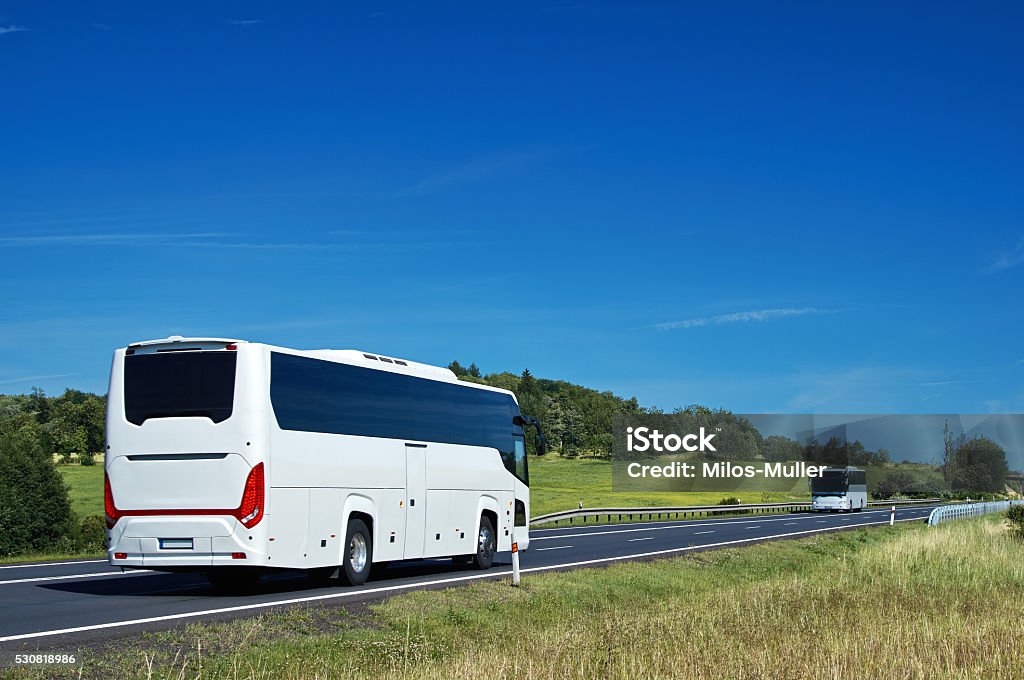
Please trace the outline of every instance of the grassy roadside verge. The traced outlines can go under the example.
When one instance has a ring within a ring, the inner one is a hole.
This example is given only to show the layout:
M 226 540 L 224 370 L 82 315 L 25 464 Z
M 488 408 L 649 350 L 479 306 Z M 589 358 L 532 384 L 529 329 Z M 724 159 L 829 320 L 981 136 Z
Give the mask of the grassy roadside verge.
M 0 565 L 22 565 L 31 566 L 32 564 L 69 561 L 88 559 L 99 559 L 107 557 L 105 552 L 82 552 L 78 553 L 42 553 L 0 557 Z
M 83 677 L 326 678 L 470 678 L 525 677 L 561 678 L 856 677 L 861 678 L 1014 677 L 1024 662 L 1019 630 L 1019 603 L 1024 595 L 1024 547 L 997 516 L 931 528 L 921 525 L 863 530 L 694 554 L 684 557 L 554 574 L 529 574 L 518 591 L 504 582 L 486 582 L 449 590 L 408 593 L 368 608 L 300 609 L 231 623 L 199 624 L 118 643 L 97 653 L 86 650 Z

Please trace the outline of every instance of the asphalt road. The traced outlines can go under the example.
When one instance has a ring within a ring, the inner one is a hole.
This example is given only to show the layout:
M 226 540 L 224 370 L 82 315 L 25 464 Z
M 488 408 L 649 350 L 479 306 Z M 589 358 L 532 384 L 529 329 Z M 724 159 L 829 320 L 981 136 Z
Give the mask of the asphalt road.
M 361 587 L 313 587 L 301 573 L 284 573 L 266 577 L 254 593 L 240 596 L 216 595 L 203 576 L 142 571 L 119 571 L 100 559 L 0 567 L 0 649 L 51 648 L 123 636 L 143 630 L 156 630 L 199 619 L 224 619 L 255 614 L 270 608 L 302 604 L 341 605 L 357 601 L 376 600 L 410 589 L 453 586 L 475 580 L 507 576 L 511 570 L 511 554 L 501 553 L 491 571 L 481 572 L 453 566 L 450 560 L 426 560 L 389 566 L 384 572 Z M 531 530 L 531 548 L 520 555 L 524 579 L 533 572 L 601 565 L 628 559 L 646 559 L 708 548 L 745 545 L 761 541 L 800 537 L 847 528 L 888 524 L 889 508 L 854 513 L 834 514 L 791 513 L 609 525 L 593 525 Z M 896 521 L 924 521 L 934 505 L 897 508 Z

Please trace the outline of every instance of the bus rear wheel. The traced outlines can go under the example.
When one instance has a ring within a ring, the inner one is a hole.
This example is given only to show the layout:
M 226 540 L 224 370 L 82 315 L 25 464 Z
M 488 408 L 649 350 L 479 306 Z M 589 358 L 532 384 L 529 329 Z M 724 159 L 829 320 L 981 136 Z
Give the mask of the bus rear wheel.
M 482 515 L 480 522 L 480 526 L 478 534 L 478 544 L 477 551 L 473 556 L 471 561 L 474 567 L 481 570 L 489 569 L 492 565 L 497 547 L 497 536 L 493 522 L 488 515 Z
M 351 519 L 348 524 L 346 539 L 343 556 L 343 562 L 340 576 L 343 582 L 349 585 L 360 585 L 366 582 L 371 570 L 372 562 L 372 538 L 366 525 L 361 519 Z

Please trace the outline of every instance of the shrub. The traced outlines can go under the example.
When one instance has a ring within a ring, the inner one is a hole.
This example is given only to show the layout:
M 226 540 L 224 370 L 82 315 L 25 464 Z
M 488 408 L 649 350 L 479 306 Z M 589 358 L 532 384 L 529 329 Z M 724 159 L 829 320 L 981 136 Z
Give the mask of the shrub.
M 78 534 L 76 538 L 77 550 L 85 552 L 101 552 L 106 549 L 106 529 L 105 518 L 100 515 L 90 515 L 81 521 L 78 527 Z
M 79 456 L 79 461 L 80 465 L 85 466 L 95 466 L 95 454 L 89 453 L 80 453 Z
M 906 471 L 896 470 L 891 472 L 879 482 L 873 495 L 877 498 L 884 499 L 906 494 L 915 494 L 920 492 L 920 487 L 916 479 Z
M 10 555 L 28 552 L 41 552 L 55 548 L 72 527 L 72 516 L 66 488 L 49 452 L 43 447 L 40 429 L 33 416 L 20 415 L 15 417 L 0 420 L 0 555 Z
M 1016 531 L 1019 536 L 1024 537 L 1024 505 L 1015 505 L 1008 508 L 1006 515 L 1011 524 L 1011 527 Z
M 736 497 L 726 497 L 721 499 L 718 503 L 718 505 L 737 505 L 741 504 L 741 500 Z

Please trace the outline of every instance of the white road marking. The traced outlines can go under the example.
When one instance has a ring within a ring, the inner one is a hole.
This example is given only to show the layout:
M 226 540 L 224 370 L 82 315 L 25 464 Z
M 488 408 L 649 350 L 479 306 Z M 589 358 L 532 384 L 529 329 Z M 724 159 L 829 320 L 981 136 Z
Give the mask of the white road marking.
M 565 546 L 556 546 L 541 548 L 537 548 L 534 550 L 538 551 L 555 550 L 572 548 L 574 546 L 567 545 Z
M 139 569 L 124 573 L 116 572 L 97 572 L 91 573 L 56 576 L 27 578 L 10 580 L 4 580 L 0 581 L 0 585 L 49 581 L 79 579 L 101 577 L 117 577 L 134 574 L 151 572 L 152 570 Z
M 797 524 L 794 522 L 791 522 L 783 524 L 783 526 L 788 526 Z
M 106 563 L 107 559 L 97 559 L 95 560 L 79 560 L 63 562 L 34 563 L 30 563 L 7 565 L 0 566 L 0 569 L 11 569 L 37 567 L 54 566 L 73 565 L 95 563 Z
M 712 530 L 708 530 L 710 531 L 706 531 L 694 532 L 694 535 L 698 535 L 716 533 Z
M 474 574 L 428 581 L 354 590 L 344 592 L 264 602 L 168 615 L 12 635 L 0 637 L 0 642 L 6 642 L 136 625 L 185 619 L 211 615 L 263 609 L 271 607 L 341 599 L 378 593 L 398 592 L 428 585 L 440 585 L 465 582 L 488 578 L 492 579 L 509 575 L 512 570 L 504 569 L 498 572 Z M 820 533 L 836 530 L 842 527 L 835 526 L 773 535 L 739 539 L 704 545 L 672 548 L 655 551 L 522 569 L 521 573 L 534 573 L 574 567 L 581 567 L 640 558 L 652 557 L 765 540 Z M 850 526 L 869 526 L 886 524 L 888 520 L 868 522 Z M 896 520 L 902 522 L 915 520 L 909 518 Z
M 628 542 L 644 541 L 649 540 L 653 540 L 654 537 L 640 537 L 642 538 L 638 538 L 628 539 Z

